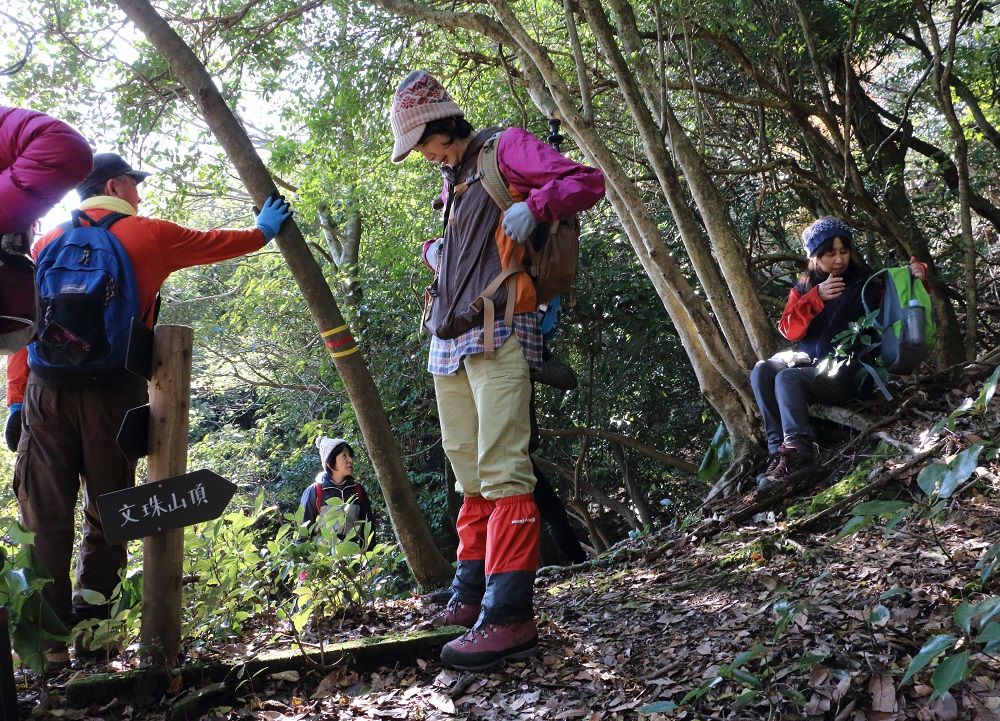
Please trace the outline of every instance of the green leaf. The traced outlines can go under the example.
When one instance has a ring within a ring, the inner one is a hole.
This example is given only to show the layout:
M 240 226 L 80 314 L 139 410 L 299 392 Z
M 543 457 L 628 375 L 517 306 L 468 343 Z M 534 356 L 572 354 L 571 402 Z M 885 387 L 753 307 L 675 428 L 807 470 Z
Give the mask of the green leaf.
M 972 606 L 967 601 L 963 601 L 956 609 L 953 615 L 954 620 L 957 626 L 963 630 L 967 634 L 971 634 L 971 626 Z
M 888 540 L 893 529 L 902 521 L 908 517 L 913 509 L 912 505 L 906 509 L 902 510 L 886 519 L 886 524 L 883 536 L 887 540 Z
M 815 664 L 823 661 L 828 657 L 824 654 L 808 654 L 795 661 L 795 669 L 800 670 L 810 668 Z
M 690 700 L 701 698 L 703 696 L 710 690 L 724 681 L 723 676 L 717 676 L 702 684 L 698 687 L 687 693 L 682 699 L 681 703 L 682 705 L 686 703 Z
M 799 706 L 801 707 L 806 705 L 807 701 L 803 694 L 794 688 L 780 689 L 780 692 L 784 696 L 789 698 Z
M 996 391 L 997 386 L 1000 381 L 1000 366 L 998 366 L 984 385 L 976 404 L 981 411 L 985 411 L 993 397 Z
M 761 687 L 761 682 L 758 677 L 741 669 L 735 668 L 731 670 L 731 675 L 737 680 L 743 683 L 751 686 L 757 688 Z
M 781 634 L 794 617 L 797 611 L 797 606 L 786 600 L 782 600 L 774 605 L 774 610 L 778 615 L 778 622 L 776 623 L 775 630 L 773 637 L 775 641 Z
M 1000 597 L 995 596 L 984 600 L 976 604 L 973 609 L 973 614 L 978 618 L 981 626 L 987 624 L 1000 610 Z
M 640 715 L 648 716 L 654 713 L 665 713 L 677 710 L 681 707 L 670 701 L 659 701 L 638 708 L 637 711 Z
M 895 587 L 885 592 L 880 595 L 879 600 L 885 600 L 894 596 L 908 593 L 910 590 L 902 587 Z
M 995 641 L 1000 640 L 1000 624 L 995 621 L 990 621 L 980 632 L 975 641 L 978 643 L 989 643 Z
M 103 605 L 107 603 L 106 597 L 102 594 L 91 589 L 84 588 L 79 592 L 82 598 L 88 605 Z
M 874 607 L 868 617 L 868 622 L 875 626 L 884 626 L 888 621 L 891 615 L 889 609 L 880 604 Z
M 16 521 L 7 528 L 7 534 L 15 545 L 34 545 L 35 533 L 27 529 L 19 522 Z
M 979 455 L 983 449 L 983 444 L 977 443 L 957 455 L 948 465 L 948 470 L 937 493 L 940 498 L 949 498 L 957 487 L 971 476 L 978 464 Z
M 23 569 L 10 569 L 3 572 L 4 581 L 6 581 L 10 596 L 14 597 L 28 593 L 30 586 Z
M 738 711 L 747 707 L 759 698 L 760 694 L 760 691 L 753 689 L 744 689 L 742 693 L 733 701 L 733 709 Z
M 987 563 L 1000 557 L 1000 543 L 996 543 L 987 549 L 979 560 L 976 565 L 977 568 L 981 568 Z
M 13 649 L 17 654 L 23 664 L 37 672 L 43 672 L 45 664 L 44 656 L 41 650 L 41 632 L 37 625 L 29 623 L 20 623 L 12 630 L 11 642 Z
M 952 430 L 954 427 L 954 421 L 963 415 L 974 406 L 972 398 L 966 398 L 959 407 L 956 408 L 950 415 L 936 423 L 931 429 L 930 434 L 933 435 L 946 426 Z
M 992 574 L 992 573 L 1000 563 L 1000 559 L 995 559 L 983 566 L 980 574 L 981 582 L 985 585 L 986 581 Z
M 839 540 L 854 533 L 871 524 L 872 520 L 872 516 L 854 516 L 849 520 L 838 534 L 835 540 Z
M 852 510 L 852 515 L 875 516 L 887 516 L 912 507 L 910 503 L 903 501 L 880 500 L 861 503 Z
M 47 601 L 42 599 L 39 611 L 40 615 L 39 624 L 42 630 L 47 634 L 53 637 L 68 637 L 70 632 L 64 623 L 58 616 Z
M 749 661 L 762 655 L 765 650 L 763 644 L 757 644 L 752 648 L 737 655 L 732 664 L 731 668 L 736 669 L 741 667 Z
M 963 679 L 968 668 L 971 652 L 968 650 L 947 658 L 941 662 L 935 671 L 932 678 L 932 685 L 934 689 L 931 700 L 940 697 L 956 683 Z
M 951 647 L 958 640 L 954 636 L 947 634 L 940 634 L 929 639 L 924 645 L 919 652 L 911 661 L 906 672 L 900 682 L 900 685 L 904 684 L 907 680 L 926 666 L 936 657 Z
M 935 494 L 947 472 L 947 465 L 939 463 L 932 463 L 922 469 L 918 475 L 917 482 L 926 495 L 931 496 Z

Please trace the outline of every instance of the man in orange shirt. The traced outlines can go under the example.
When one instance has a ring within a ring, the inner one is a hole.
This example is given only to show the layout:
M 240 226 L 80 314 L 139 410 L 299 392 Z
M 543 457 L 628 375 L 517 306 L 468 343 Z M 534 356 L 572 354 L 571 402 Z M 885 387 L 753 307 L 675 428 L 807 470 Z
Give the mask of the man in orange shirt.
M 126 544 L 107 544 L 96 504 L 96 497 L 135 485 L 135 463 L 126 458 L 116 446 L 116 437 L 126 411 L 149 402 L 146 380 L 126 372 L 107 380 L 54 377 L 50 370 L 31 372 L 23 350 L 8 360 L 8 404 L 23 402 L 21 431 L 13 483 L 24 525 L 35 533 L 35 550 L 54 578 L 42 592 L 61 620 L 71 628 L 77 621 L 107 615 L 106 607 L 89 605 L 81 592 L 87 588 L 110 598 L 126 565 Z M 133 264 L 143 322 L 153 327 L 157 294 L 172 271 L 237 257 L 264 247 L 291 214 L 284 200 L 270 198 L 257 217 L 256 229 L 196 231 L 167 221 L 137 216 L 141 200 L 137 186 L 150 174 L 133 168 L 116 153 L 96 154 L 92 171 L 77 188 L 85 218 L 96 222 L 113 212 L 127 215 L 111 225 L 110 232 L 119 240 Z M 74 587 L 70 582 L 70 563 L 76 534 L 74 524 L 76 501 L 82 483 L 84 490 L 84 519 Z M 51 664 L 69 660 L 65 645 L 48 641 L 46 651 Z M 38 253 L 64 231 L 58 227 L 35 242 L 31 252 L 37 259 Z

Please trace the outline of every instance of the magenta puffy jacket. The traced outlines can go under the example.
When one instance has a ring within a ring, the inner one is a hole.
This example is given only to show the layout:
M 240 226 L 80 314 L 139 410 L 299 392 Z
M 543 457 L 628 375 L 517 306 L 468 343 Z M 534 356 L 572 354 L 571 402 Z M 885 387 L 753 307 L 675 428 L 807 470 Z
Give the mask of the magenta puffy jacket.
M 23 109 L 0 106 L 0 234 L 26 230 L 83 180 L 92 168 L 93 153 L 86 139 L 77 131 L 62 121 L 38 112 Z

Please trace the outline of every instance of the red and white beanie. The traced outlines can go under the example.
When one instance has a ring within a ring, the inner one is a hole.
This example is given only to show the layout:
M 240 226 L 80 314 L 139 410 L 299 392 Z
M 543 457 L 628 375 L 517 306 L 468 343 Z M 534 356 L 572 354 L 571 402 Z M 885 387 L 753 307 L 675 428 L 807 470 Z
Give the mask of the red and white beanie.
M 410 73 L 399 85 L 394 96 L 390 117 L 390 122 L 395 139 L 392 157 L 394 163 L 402 162 L 420 139 L 427 123 L 434 120 L 457 116 L 464 116 L 464 112 L 451 98 L 445 89 L 435 78 L 425 71 L 417 70 Z

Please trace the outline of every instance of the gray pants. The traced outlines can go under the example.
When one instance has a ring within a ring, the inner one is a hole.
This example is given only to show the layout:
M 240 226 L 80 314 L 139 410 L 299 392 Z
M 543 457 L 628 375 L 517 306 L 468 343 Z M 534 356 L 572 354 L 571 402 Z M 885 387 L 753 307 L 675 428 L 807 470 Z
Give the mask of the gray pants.
M 842 381 L 825 373 L 819 373 L 816 366 L 802 366 L 790 368 L 784 363 L 772 360 L 763 360 L 756 364 L 751 375 L 751 384 L 763 418 L 769 453 L 776 453 L 783 442 L 787 442 L 803 450 L 808 448 L 811 438 L 811 427 L 808 414 L 808 406 L 813 403 L 840 405 L 858 396 L 851 388 L 856 384 Z

